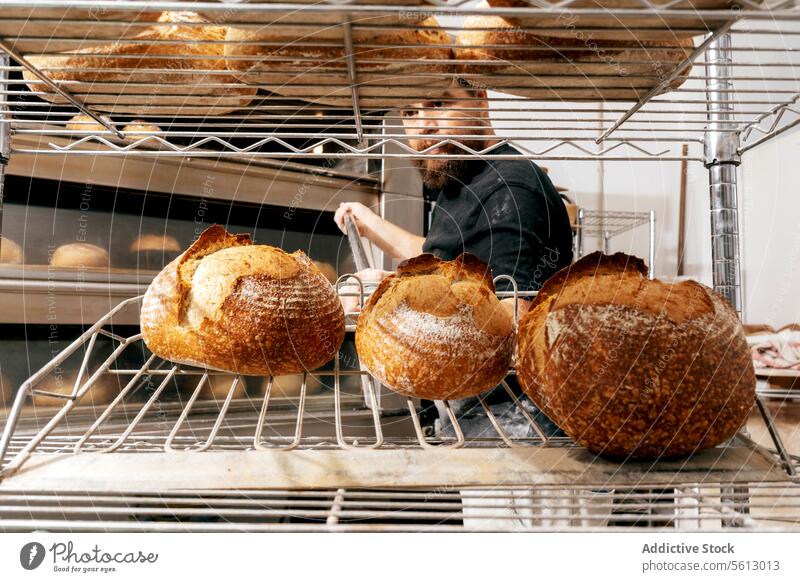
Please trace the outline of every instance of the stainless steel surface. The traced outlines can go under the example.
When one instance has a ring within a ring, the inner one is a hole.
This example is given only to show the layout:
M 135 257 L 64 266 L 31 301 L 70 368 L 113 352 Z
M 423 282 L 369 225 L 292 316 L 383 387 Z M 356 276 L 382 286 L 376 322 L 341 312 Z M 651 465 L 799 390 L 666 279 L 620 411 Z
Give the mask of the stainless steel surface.
M 712 276 L 715 290 L 721 293 L 733 306 L 740 315 L 742 309 L 738 214 L 736 166 L 732 164 L 720 164 L 709 167 L 710 184 L 711 218 Z
M 706 165 L 709 169 L 711 221 L 712 270 L 714 288 L 724 296 L 741 316 L 742 308 L 737 189 L 737 167 L 740 163 L 738 133 L 725 132 L 722 126 L 734 113 L 733 104 L 726 103 L 733 98 L 733 85 L 730 77 L 732 69 L 731 36 L 725 33 L 709 46 L 707 71 L 711 80 L 707 81 L 708 95 L 708 116 L 709 122 L 705 145 Z

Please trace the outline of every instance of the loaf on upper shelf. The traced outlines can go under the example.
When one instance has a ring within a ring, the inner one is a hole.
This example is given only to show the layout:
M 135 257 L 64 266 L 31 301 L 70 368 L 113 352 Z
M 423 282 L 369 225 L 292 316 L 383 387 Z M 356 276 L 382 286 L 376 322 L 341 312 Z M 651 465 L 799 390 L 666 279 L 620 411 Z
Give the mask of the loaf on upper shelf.
M 289 254 L 275 247 L 252 244 L 249 235 L 230 235 L 219 225 L 206 229 L 189 248 L 164 268 L 153 281 L 144 296 L 141 312 L 141 330 L 146 345 L 155 355 L 174 362 L 249 375 L 276 375 L 295 374 L 315 369 L 333 358 L 344 340 L 344 312 L 334 289 L 302 250 Z
M 115 9 L 114 4 L 119 0 L 110 0 L 102 5 L 90 8 L 77 8 L 73 7 L 55 8 L 30 7 L 20 8 L 3 7 L 0 11 L 0 38 L 15 40 L 14 47 L 24 54 L 35 52 L 73 50 L 103 44 L 109 41 L 132 37 L 140 32 L 146 23 L 157 21 L 162 11 L 130 11 Z
M 496 16 L 470 16 L 465 20 L 464 29 L 457 37 L 456 59 L 464 63 L 458 65 L 458 73 L 475 87 L 492 89 L 506 93 L 538 100 L 582 101 L 637 100 L 654 88 L 661 80 L 690 55 L 693 47 L 692 40 L 650 41 L 601 40 L 593 41 L 591 49 L 575 38 L 537 36 L 522 31 L 510 21 Z M 664 90 L 676 89 L 685 81 L 691 69 L 689 64 Z
M 596 453 L 614 457 L 650 458 L 685 456 L 717 445 L 734 435 L 746 419 L 755 401 L 755 376 L 742 325 L 730 304 L 714 291 L 692 280 L 670 284 L 648 279 L 646 266 L 640 259 L 620 253 L 610 256 L 593 253 L 560 271 L 544 284 L 518 328 L 516 370 L 526 395 L 576 442 Z
M 247 106 L 256 94 L 257 89 L 244 86 L 229 74 L 216 74 L 226 70 L 223 43 L 227 30 L 224 26 L 213 25 L 192 12 L 163 12 L 158 20 L 159 25 L 145 28 L 131 38 L 110 44 L 77 50 L 57 56 L 33 55 L 27 56 L 30 62 L 93 109 L 121 114 L 154 115 L 184 114 L 195 115 L 211 115 L 228 113 Z M 25 70 L 23 76 L 32 91 L 40 92 L 39 96 L 48 101 L 61 104 L 67 101 L 39 81 L 37 77 Z
M 490 266 L 473 255 L 463 254 L 452 261 L 443 261 L 428 253 L 400 263 L 396 273 L 383 280 L 368 301 L 359 317 L 356 332 L 356 347 L 360 360 L 370 373 L 393 390 L 406 396 L 438 400 L 463 398 L 481 393 L 498 385 L 505 376 L 511 363 L 514 334 L 514 319 L 496 298 Z
M 547 29 L 544 36 L 600 40 L 665 40 L 670 41 L 702 35 L 719 27 L 736 15 L 730 11 L 749 8 L 747 3 L 733 0 L 648 0 L 654 8 L 684 11 L 684 15 L 675 16 L 651 11 L 639 0 L 573 0 L 569 5 L 547 14 L 507 17 L 515 27 Z M 547 6 L 533 0 L 488 0 L 489 5 L 500 8 L 539 7 Z M 606 10 L 605 14 L 582 15 L 577 9 L 595 9 Z M 696 14 L 698 10 L 718 10 L 720 15 L 704 16 Z M 619 9 L 638 10 L 632 13 L 620 13 Z
M 428 28 L 412 28 L 414 21 L 405 20 L 401 29 L 354 28 L 352 32 L 353 54 L 348 55 L 343 40 L 343 27 L 318 21 L 316 13 L 304 17 L 304 22 L 314 24 L 313 28 L 293 26 L 282 21 L 259 29 L 230 27 L 225 50 L 229 68 L 244 82 L 258 85 L 274 93 L 311 102 L 346 107 L 353 104 L 347 57 L 352 55 L 360 109 L 400 107 L 413 102 L 438 97 L 446 91 L 452 80 L 453 68 L 449 37 L 433 17 L 423 21 L 418 26 Z M 366 19 L 371 25 L 374 19 Z

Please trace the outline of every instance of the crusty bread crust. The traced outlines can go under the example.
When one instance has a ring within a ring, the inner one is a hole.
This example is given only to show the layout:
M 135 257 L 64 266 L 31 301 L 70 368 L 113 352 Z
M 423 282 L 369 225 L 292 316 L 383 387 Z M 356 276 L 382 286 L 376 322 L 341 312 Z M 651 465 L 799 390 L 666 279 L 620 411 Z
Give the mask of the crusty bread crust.
M 284 25 L 273 25 L 259 30 L 230 27 L 227 37 L 226 53 L 229 68 L 245 83 L 261 85 L 278 94 L 326 104 L 348 106 L 352 99 L 344 46 L 314 46 L 315 42 L 330 41 L 330 35 L 341 35 L 341 27 L 323 27 L 313 32 Z M 354 54 L 359 96 L 364 107 L 390 107 L 439 96 L 445 92 L 452 81 L 453 66 L 449 35 L 443 30 L 408 29 L 382 32 L 371 30 L 354 33 Z M 430 27 L 439 26 L 435 18 L 429 18 L 420 24 Z M 246 44 L 275 41 L 283 45 Z M 389 45 L 391 48 L 370 48 L 366 45 Z M 447 63 L 431 63 L 430 60 L 451 61 Z M 363 62 L 368 60 L 380 60 L 384 62 Z
M 478 394 L 495 386 L 503 379 L 511 363 L 514 329 L 512 318 L 496 298 L 489 265 L 472 255 L 464 254 L 451 261 L 443 261 L 428 253 L 399 264 L 396 273 L 383 281 L 370 298 L 359 318 L 356 334 L 356 347 L 361 361 L 371 374 L 396 392 L 408 396 L 438 400 L 462 398 Z
M 647 279 L 647 270 L 639 259 L 618 253 L 610 258 L 594 252 L 548 279 L 519 327 L 517 350 L 517 374 L 524 390 L 573 440 L 599 454 L 620 457 L 648 458 L 684 456 L 719 444 L 737 432 L 754 403 L 755 375 L 744 332 L 736 313 L 722 297 L 700 284 L 689 280 L 673 284 Z
M 252 245 L 249 235 L 229 235 L 222 227 L 215 225 L 206 230 L 186 251 L 164 268 L 151 284 L 143 300 L 141 322 L 143 338 L 149 349 L 158 356 L 172 361 L 248 375 L 275 375 L 294 374 L 317 368 L 334 356 L 344 340 L 344 314 L 339 300 L 330 284 L 306 255 L 300 251 L 288 254 L 279 249 L 264 245 Z
M 200 44 L 191 41 L 224 41 L 227 31 L 224 26 L 197 26 L 189 23 L 204 22 L 199 16 L 190 12 L 163 12 L 158 22 L 174 24 L 147 27 L 132 37 L 135 43 L 125 41 L 77 50 L 63 56 L 27 56 L 28 60 L 37 67 L 44 70 L 54 82 L 70 82 L 66 87 L 95 109 L 115 113 L 150 114 L 223 114 L 247 106 L 258 90 L 246 86 L 204 87 L 209 84 L 236 84 L 237 80 L 231 75 L 213 75 L 202 71 L 226 71 L 223 44 Z M 54 103 L 66 103 L 63 99 L 41 84 L 29 84 L 30 90 L 42 92 L 41 98 Z M 23 76 L 27 82 L 39 80 L 25 69 Z M 127 72 L 135 67 L 143 72 Z M 150 44 L 141 41 L 162 41 Z M 168 70 L 148 72 L 148 69 Z M 136 87 L 147 83 L 150 87 Z M 197 58 L 177 58 L 189 56 Z
M 586 45 L 573 37 L 538 36 L 524 32 L 504 18 L 493 16 L 472 16 L 465 20 L 464 29 L 457 37 L 456 59 L 463 62 L 457 66 L 458 74 L 464 75 L 471 84 L 494 89 L 510 94 L 546 100 L 619 100 L 638 99 L 649 91 L 691 53 L 693 46 L 691 39 L 653 41 L 597 40 Z M 675 89 L 683 83 L 691 68 L 687 66 L 666 89 Z M 481 63 L 469 61 L 489 61 Z

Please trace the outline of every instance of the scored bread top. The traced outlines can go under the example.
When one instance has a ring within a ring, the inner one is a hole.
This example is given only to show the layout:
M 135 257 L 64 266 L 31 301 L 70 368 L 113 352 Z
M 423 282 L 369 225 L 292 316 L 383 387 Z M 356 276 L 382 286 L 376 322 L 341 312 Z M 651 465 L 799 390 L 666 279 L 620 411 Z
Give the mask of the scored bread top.
M 278 280 L 296 277 L 301 267 L 297 260 L 302 251 L 297 251 L 291 255 L 278 248 L 262 245 L 253 245 L 249 234 L 229 235 L 220 225 L 214 225 L 205 231 L 191 247 L 179 258 L 177 267 L 180 290 L 180 324 L 196 327 L 206 319 L 212 320 L 219 319 L 225 311 L 220 308 L 242 279 L 257 276 Z
M 431 254 L 424 254 L 400 263 L 395 274 L 383 281 L 372 295 L 364 311 L 363 317 L 381 319 L 390 314 L 404 303 L 414 312 L 429 314 L 441 318 L 457 317 L 465 305 L 471 307 L 473 323 L 478 329 L 493 335 L 506 335 L 513 332 L 513 322 L 500 305 L 495 294 L 489 265 L 473 255 L 464 253 L 452 261 L 443 261 Z
M 663 315 L 676 324 L 714 312 L 714 307 L 705 287 L 693 281 L 670 283 L 647 279 L 648 270 L 642 259 L 621 253 L 606 256 L 597 251 L 558 272 L 545 283 L 531 306 L 531 311 L 546 303 L 546 311 L 551 312 L 572 305 L 622 305 L 654 316 Z M 692 299 L 687 302 L 687 295 Z
M 253 375 L 276 375 L 298 373 L 318 367 L 332 358 L 344 339 L 344 315 L 341 304 L 331 285 L 308 257 L 300 251 L 289 254 L 277 248 L 252 243 L 249 235 L 230 235 L 221 227 L 215 225 L 206 230 L 186 251 L 164 268 L 153 281 L 143 299 L 140 320 L 144 342 L 155 355 L 176 362 Z

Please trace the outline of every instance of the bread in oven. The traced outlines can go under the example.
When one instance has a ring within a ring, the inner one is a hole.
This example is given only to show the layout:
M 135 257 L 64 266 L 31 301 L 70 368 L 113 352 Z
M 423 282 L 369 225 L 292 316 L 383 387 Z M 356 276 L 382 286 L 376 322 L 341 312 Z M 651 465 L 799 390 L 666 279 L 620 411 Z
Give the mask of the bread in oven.
M 192 12 L 163 12 L 158 20 L 161 25 L 146 27 L 128 40 L 73 51 L 68 55 L 27 57 L 30 62 L 94 109 L 114 113 L 130 113 L 140 115 L 194 114 L 199 115 L 224 114 L 247 106 L 258 90 L 239 84 L 232 75 L 216 73 L 226 70 L 223 43 L 227 30 L 225 26 L 197 25 L 206 21 Z M 40 83 L 34 83 L 39 79 L 25 69 L 23 76 L 32 91 L 42 92 L 39 96 L 48 101 L 61 104 L 67 101 Z
M 247 375 L 273 375 L 296 374 L 319 367 L 333 357 L 344 339 L 344 314 L 339 300 L 330 284 L 302 251 L 289 254 L 275 247 L 252 244 L 249 235 L 230 235 L 219 225 L 206 229 L 189 248 L 164 268 L 150 285 L 143 300 L 141 315 L 141 330 L 146 345 L 155 354 L 170 361 Z
M 692 39 L 651 41 L 597 40 L 587 44 L 573 37 L 553 37 L 539 36 L 525 32 L 508 20 L 495 16 L 471 16 L 466 18 L 463 30 L 458 34 L 455 52 L 458 72 L 473 86 L 538 100 L 595 101 L 637 100 L 645 95 L 692 53 Z M 689 64 L 664 90 L 676 89 L 685 81 L 691 69 Z
M 110 265 L 110 258 L 107 250 L 99 246 L 87 243 L 71 243 L 57 247 L 50 258 L 50 265 L 55 267 L 78 268 L 108 268 Z
M 610 256 L 594 252 L 553 276 L 544 284 L 518 329 L 516 368 L 520 383 L 532 400 L 576 442 L 596 453 L 616 457 L 649 458 L 683 456 L 718 445 L 736 433 L 755 402 L 755 376 L 742 325 L 729 303 L 710 289 L 692 280 L 670 284 L 647 278 L 647 268 L 640 259 L 620 253 Z
M 162 235 L 151 233 L 147 233 L 141 235 L 129 245 L 129 251 L 133 258 L 137 268 L 149 270 L 160 270 L 164 265 L 177 257 L 181 251 L 180 245 L 174 237 L 167 235 Z
M 383 280 L 365 306 L 359 318 L 356 331 L 356 348 L 361 362 L 373 376 L 395 391 L 406 396 L 439 400 L 464 398 L 478 394 L 496 386 L 506 375 L 511 362 L 514 333 L 513 319 L 496 298 L 490 266 L 473 255 L 463 254 L 452 261 L 443 261 L 428 253 L 399 264 L 396 273 Z
M 23 253 L 22 248 L 19 244 L 7 237 L 0 236 L 0 264 L 20 264 L 23 260 Z

